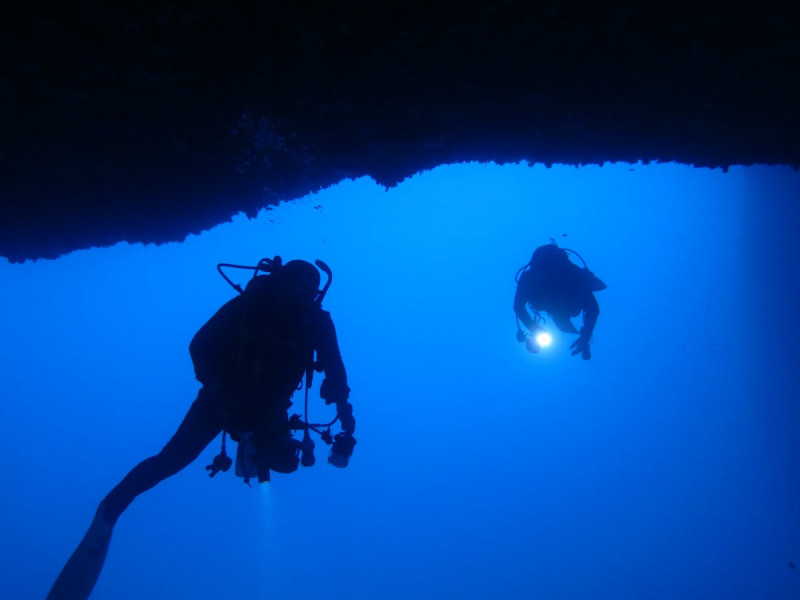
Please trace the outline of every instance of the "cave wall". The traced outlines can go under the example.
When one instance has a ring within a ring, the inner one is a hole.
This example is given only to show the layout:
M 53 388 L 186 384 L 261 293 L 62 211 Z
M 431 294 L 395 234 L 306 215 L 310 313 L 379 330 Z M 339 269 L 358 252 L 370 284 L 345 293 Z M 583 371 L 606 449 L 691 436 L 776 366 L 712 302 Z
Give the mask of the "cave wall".
M 476 161 L 586 164 L 610 161 L 673 161 L 705 167 L 757 164 L 800 165 L 800 93 L 796 78 L 800 66 L 798 5 L 761 3 L 687 9 L 648 2 L 404 2 L 344 0 L 321 7 L 314 3 L 219 4 L 205 1 L 117 6 L 94 0 L 40 10 L 30 6 L 0 23 L 3 68 L 0 72 L 0 255 L 13 261 L 56 256 L 75 249 L 126 241 L 159 243 L 181 239 L 225 221 L 238 212 L 254 214 L 264 206 L 296 198 L 346 178 L 368 175 L 389 187 L 415 172 L 449 162 Z

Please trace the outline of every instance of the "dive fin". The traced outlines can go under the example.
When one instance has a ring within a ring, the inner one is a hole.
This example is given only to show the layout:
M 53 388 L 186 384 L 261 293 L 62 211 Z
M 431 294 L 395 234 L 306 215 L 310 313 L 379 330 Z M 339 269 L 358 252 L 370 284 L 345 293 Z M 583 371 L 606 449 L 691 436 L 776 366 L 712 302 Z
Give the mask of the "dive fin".
M 48 595 L 46 600 L 84 600 L 88 599 L 100 575 L 109 546 L 114 524 L 102 517 L 102 503 L 97 511 L 93 520 L 84 537 L 59 574 Z

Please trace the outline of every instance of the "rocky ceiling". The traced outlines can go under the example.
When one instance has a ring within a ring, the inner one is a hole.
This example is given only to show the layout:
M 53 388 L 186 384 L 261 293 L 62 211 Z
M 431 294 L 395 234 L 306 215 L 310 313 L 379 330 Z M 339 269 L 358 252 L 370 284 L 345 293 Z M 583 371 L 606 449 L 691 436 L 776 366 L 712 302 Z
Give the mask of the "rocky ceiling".
M 171 242 L 225 221 L 238 212 L 253 214 L 266 205 L 292 199 L 342 180 L 367 175 L 388 187 L 416 172 L 445 163 L 468 161 L 520 161 L 580 164 L 610 161 L 673 161 L 711 168 L 755 163 L 800 165 L 799 3 L 696 3 L 693 9 L 649 1 L 434 1 L 340 0 L 336 2 L 215 2 L 121 3 L 91 0 L 61 3 L 44 11 L 29 2 L 23 12 L 5 14 L 0 27 L 0 255 L 13 261 L 54 256 L 76 249 L 118 242 Z

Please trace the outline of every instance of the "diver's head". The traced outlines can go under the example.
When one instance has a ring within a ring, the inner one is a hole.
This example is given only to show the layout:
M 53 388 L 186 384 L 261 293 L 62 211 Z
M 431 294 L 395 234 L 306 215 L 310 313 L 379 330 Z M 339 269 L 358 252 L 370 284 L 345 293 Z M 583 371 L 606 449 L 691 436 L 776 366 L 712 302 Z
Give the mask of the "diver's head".
M 302 260 L 291 260 L 274 273 L 279 283 L 281 300 L 288 305 L 307 306 L 313 303 L 319 293 L 320 275 L 316 267 L 310 263 Z
M 529 264 L 532 271 L 541 275 L 545 275 L 559 271 L 566 264 L 570 262 L 566 252 L 554 243 L 550 243 L 536 248 L 533 253 Z
M 566 253 L 563 249 L 559 248 L 556 244 L 552 242 L 536 248 L 532 255 L 530 263 L 532 267 L 554 262 L 558 262 L 568 260 Z

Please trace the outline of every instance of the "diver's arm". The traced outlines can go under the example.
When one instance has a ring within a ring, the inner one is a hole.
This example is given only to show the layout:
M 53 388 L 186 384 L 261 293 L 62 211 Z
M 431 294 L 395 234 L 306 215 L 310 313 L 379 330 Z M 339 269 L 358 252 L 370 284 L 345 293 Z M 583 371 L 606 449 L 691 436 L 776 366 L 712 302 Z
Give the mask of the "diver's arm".
M 350 389 L 347 384 L 347 377 L 340 351 L 334 325 L 329 313 L 321 310 L 318 325 L 318 334 L 316 348 L 320 365 L 325 375 L 320 391 L 320 395 L 327 404 L 336 404 L 337 412 L 344 432 L 352 434 L 355 428 L 355 422 L 352 412 L 352 407 L 348 401 Z
M 318 322 L 317 338 L 316 347 L 319 363 L 325 375 L 326 387 L 324 398 L 329 404 L 347 400 L 349 395 L 346 372 L 341 355 L 334 325 L 329 313 L 321 310 Z
M 573 356 L 580 354 L 583 360 L 591 360 L 590 342 L 592 335 L 599 313 L 599 308 L 596 299 L 592 293 L 588 292 L 583 304 L 583 319 L 584 323 L 579 336 L 570 346 Z
M 583 319 L 584 323 L 581 329 L 581 339 L 589 343 L 599 315 L 599 306 L 593 293 L 589 292 L 583 308 Z
M 533 331 L 536 328 L 535 323 L 531 317 L 526 307 L 527 302 L 524 294 L 522 290 L 521 280 L 517 286 L 516 292 L 515 294 L 513 307 L 517 318 L 529 331 Z

